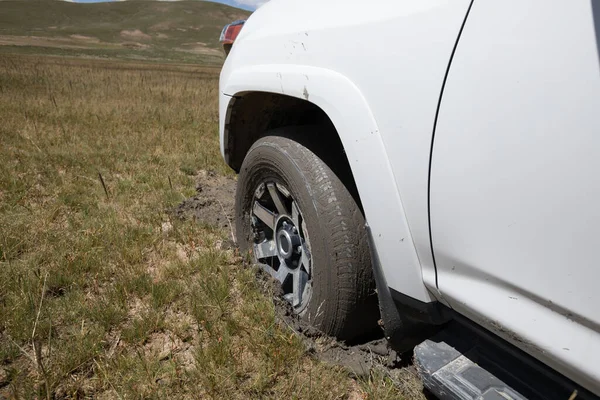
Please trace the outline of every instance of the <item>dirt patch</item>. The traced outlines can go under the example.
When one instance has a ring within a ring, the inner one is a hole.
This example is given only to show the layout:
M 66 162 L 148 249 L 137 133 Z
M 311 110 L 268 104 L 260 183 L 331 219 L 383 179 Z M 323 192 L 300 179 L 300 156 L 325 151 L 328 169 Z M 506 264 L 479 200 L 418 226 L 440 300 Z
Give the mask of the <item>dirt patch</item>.
M 232 178 L 220 175 L 213 171 L 199 171 L 196 181 L 196 194 L 178 205 L 171 213 L 181 219 L 192 219 L 202 224 L 207 225 L 215 226 L 221 229 L 225 229 L 233 241 L 235 234 L 235 206 L 234 202 L 235 198 L 235 190 L 236 180 Z
M 131 49 L 146 49 L 150 47 L 149 45 L 136 42 L 123 42 L 125 43 L 121 43 L 121 46 Z
M 165 20 L 151 26 L 148 30 L 151 31 L 157 31 L 170 30 L 177 22 L 173 20 Z
M 359 378 L 367 378 L 375 371 L 386 375 L 412 399 L 425 399 L 422 386 L 418 379 L 416 370 L 411 364 L 411 354 L 400 354 L 390 348 L 383 337 L 350 345 L 340 342 L 316 329 L 293 313 L 292 306 L 280 296 L 281 290 L 278 284 L 265 273 L 257 270 L 257 279 L 265 294 L 271 294 L 279 321 L 301 338 L 308 353 L 325 362 L 345 368 L 352 375 Z M 234 204 L 236 180 L 231 178 L 221 176 L 211 171 L 202 171 L 197 178 L 196 195 L 184 201 L 172 211 L 180 219 L 193 219 L 201 223 L 225 229 L 229 235 L 233 235 L 233 226 L 235 213 Z
M 154 358 L 158 358 L 159 361 L 163 361 L 168 359 L 179 353 L 187 351 L 191 346 L 191 345 L 182 341 L 178 336 L 167 331 L 168 332 L 155 332 L 149 337 L 144 346 L 144 351 L 147 353 L 152 354 Z
M 221 50 L 216 49 L 212 49 L 204 46 L 195 46 L 197 47 L 183 48 L 174 48 L 174 50 L 182 52 L 187 53 L 198 55 L 203 55 L 201 54 L 210 55 L 220 55 L 222 54 Z
M 70 35 L 71 38 L 77 40 L 79 40 L 92 43 L 100 43 L 100 41 L 98 38 L 90 36 L 81 35 L 77 34 L 72 34 L 74 35 Z
M 208 47 L 208 45 L 204 42 L 189 42 L 187 43 L 181 43 L 181 47 L 175 48 L 176 50 L 189 53 L 196 54 L 208 54 L 221 55 L 221 50 Z
M 145 33 L 138 29 L 134 29 L 130 30 L 123 30 L 120 32 L 120 36 L 125 39 L 127 40 L 136 41 L 142 41 L 151 40 L 151 36 Z
M 279 296 L 279 288 L 277 283 L 261 272 L 259 275 L 259 279 L 265 287 L 266 291 L 276 293 L 273 300 L 277 314 L 284 324 L 300 335 L 309 353 L 324 361 L 346 368 L 349 372 L 357 377 L 368 377 L 371 370 L 375 368 L 386 370 L 400 366 L 402 362 L 401 356 L 387 346 L 386 340 L 382 338 L 354 345 L 347 345 L 338 341 L 334 338 L 330 337 L 313 327 L 293 313 L 291 305 Z
M 232 178 L 219 175 L 213 171 L 200 171 L 197 177 L 196 190 L 196 195 L 190 198 L 185 200 L 173 210 L 173 214 L 181 219 L 193 219 L 203 224 L 214 226 L 227 230 L 230 236 L 235 230 L 235 225 L 234 218 L 235 214 L 234 207 L 236 180 Z
M 192 47 L 197 46 L 201 46 L 206 47 L 207 45 L 207 43 L 198 41 L 199 42 L 188 42 L 180 44 L 183 46 L 188 46 Z
M 412 364 L 412 353 L 401 354 L 392 349 L 383 336 L 375 339 L 356 343 L 351 345 L 338 341 L 315 328 L 297 315 L 293 313 L 292 306 L 281 297 L 281 287 L 268 274 L 258 271 L 257 276 L 258 280 L 264 288 L 264 293 L 273 293 L 272 300 L 275 306 L 276 313 L 281 323 L 296 333 L 302 340 L 308 353 L 320 360 L 346 369 L 353 377 L 361 379 L 369 379 L 373 373 L 381 374 L 389 378 L 395 385 L 401 389 L 406 398 L 413 400 L 423 400 L 427 399 L 416 369 Z
M 355 377 L 366 378 L 374 371 L 378 371 L 388 376 L 395 381 L 410 379 L 413 387 L 417 376 L 416 370 L 411 364 L 411 354 L 400 354 L 388 346 L 387 340 L 381 336 L 372 340 L 360 342 L 350 345 L 340 342 L 318 330 L 294 313 L 290 304 L 281 297 L 281 287 L 265 273 L 258 271 L 257 278 L 266 293 L 274 293 L 272 300 L 275 306 L 276 313 L 282 323 L 299 335 L 304 343 L 308 353 L 325 362 L 345 368 Z M 414 391 L 421 393 L 423 387 L 418 384 Z

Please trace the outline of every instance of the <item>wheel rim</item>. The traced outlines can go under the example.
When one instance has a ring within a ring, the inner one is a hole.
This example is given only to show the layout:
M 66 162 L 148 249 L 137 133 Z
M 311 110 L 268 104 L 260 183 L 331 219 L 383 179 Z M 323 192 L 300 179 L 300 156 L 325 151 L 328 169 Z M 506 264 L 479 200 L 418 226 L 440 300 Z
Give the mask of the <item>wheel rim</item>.
M 251 212 L 251 225 L 254 236 L 253 249 L 257 264 L 275 279 L 280 282 L 284 293 L 284 297 L 294 308 L 296 312 L 300 313 L 306 308 L 312 293 L 312 260 L 308 235 L 305 222 L 297 203 L 288 190 L 283 185 L 273 182 L 264 182 L 259 185 L 254 194 Z

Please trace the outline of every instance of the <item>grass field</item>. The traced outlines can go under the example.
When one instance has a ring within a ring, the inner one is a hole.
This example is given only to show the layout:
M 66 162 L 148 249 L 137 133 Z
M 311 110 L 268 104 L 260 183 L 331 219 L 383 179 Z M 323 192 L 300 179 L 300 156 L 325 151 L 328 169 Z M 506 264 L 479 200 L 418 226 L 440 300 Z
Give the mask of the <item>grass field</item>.
M 356 381 L 345 370 L 322 363 L 307 353 L 300 337 L 277 320 L 271 299 L 255 281 L 255 270 L 244 264 L 235 249 L 224 247 L 228 232 L 194 222 L 174 219 L 168 211 L 194 193 L 196 174 L 210 170 L 221 175 L 234 175 L 222 162 L 218 147 L 217 70 L 189 65 L 169 65 L 72 60 L 55 57 L 2 56 L 0 66 L 0 397 L 35 398 L 303 398 L 326 399 L 400 398 L 402 393 L 381 373 Z

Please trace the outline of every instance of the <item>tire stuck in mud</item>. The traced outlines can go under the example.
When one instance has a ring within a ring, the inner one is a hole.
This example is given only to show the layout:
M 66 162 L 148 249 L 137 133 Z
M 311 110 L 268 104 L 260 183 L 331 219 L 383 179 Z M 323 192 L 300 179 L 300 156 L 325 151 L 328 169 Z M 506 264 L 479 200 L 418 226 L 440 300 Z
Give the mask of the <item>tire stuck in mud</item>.
M 295 314 L 290 303 L 281 297 L 281 287 L 267 274 L 257 268 L 256 272 L 258 284 L 266 296 L 270 296 L 274 304 L 277 319 L 302 339 L 308 354 L 324 362 L 344 368 L 349 374 L 358 378 L 367 379 L 374 372 L 382 373 L 397 385 L 402 387 L 412 399 L 425 399 L 422 386 L 418 381 L 416 369 L 411 365 L 411 354 L 399 354 L 388 347 L 385 339 L 381 336 L 368 341 L 354 343 L 350 345 L 338 341 L 334 338 L 326 335 Z M 197 177 L 197 194 L 185 200 L 172 210 L 172 214 L 178 218 L 217 227 L 223 230 L 228 237 L 235 237 L 234 227 L 230 226 L 234 220 L 234 206 L 236 179 L 222 176 L 210 171 L 201 171 Z M 232 239 L 227 245 L 235 246 Z M 247 264 L 247 268 L 253 267 Z

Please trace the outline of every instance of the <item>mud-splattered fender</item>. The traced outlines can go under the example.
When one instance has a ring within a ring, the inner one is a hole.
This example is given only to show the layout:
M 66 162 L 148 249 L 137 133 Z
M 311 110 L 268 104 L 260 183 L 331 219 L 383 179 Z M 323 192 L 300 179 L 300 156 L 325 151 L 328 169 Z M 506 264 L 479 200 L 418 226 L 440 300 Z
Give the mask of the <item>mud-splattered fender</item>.
M 250 65 L 231 70 L 226 67 L 221 76 L 220 120 L 221 128 L 221 151 L 226 154 L 225 144 L 228 140 L 224 129 L 227 110 L 234 95 L 255 91 L 277 93 L 309 101 L 322 109 L 334 124 L 345 150 L 361 199 L 386 279 L 390 287 L 417 300 L 430 303 L 434 299 L 423 283 L 422 271 L 386 151 L 373 114 L 359 89 L 346 77 L 338 72 L 318 67 L 284 64 Z

